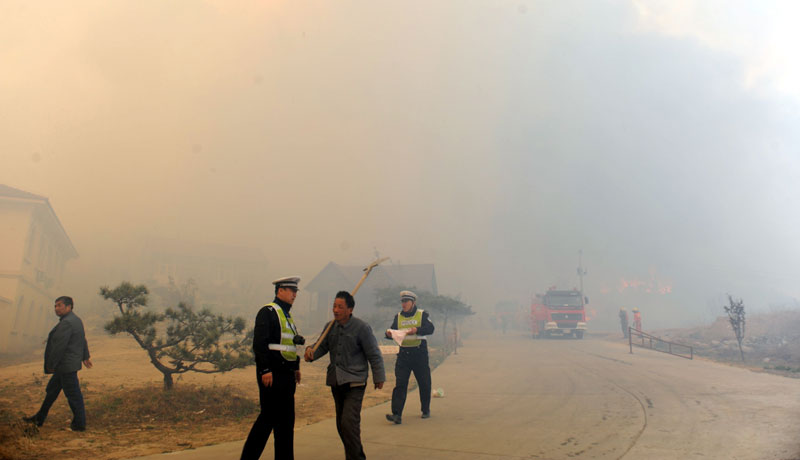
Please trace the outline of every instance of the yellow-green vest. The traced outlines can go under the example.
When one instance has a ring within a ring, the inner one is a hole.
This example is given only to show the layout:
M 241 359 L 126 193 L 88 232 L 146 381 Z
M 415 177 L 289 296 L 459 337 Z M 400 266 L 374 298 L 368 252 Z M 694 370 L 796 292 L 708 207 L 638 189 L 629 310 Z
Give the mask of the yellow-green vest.
M 423 310 L 417 308 L 416 313 L 410 317 L 403 316 L 402 313 L 398 313 L 397 324 L 398 330 L 409 329 L 413 327 L 420 328 L 422 327 L 422 318 Z M 404 339 L 401 345 L 403 347 L 416 347 L 420 345 L 425 338 L 424 336 L 412 335 L 407 335 Z
M 290 317 L 287 318 L 279 304 L 271 303 L 266 306 L 272 307 L 276 312 L 280 320 L 281 332 L 281 339 L 280 344 L 272 343 L 268 344 L 268 348 L 271 350 L 276 350 L 281 352 L 282 357 L 288 361 L 297 361 L 297 354 L 296 347 L 293 341 L 294 336 L 297 334 L 297 330 L 292 318 Z

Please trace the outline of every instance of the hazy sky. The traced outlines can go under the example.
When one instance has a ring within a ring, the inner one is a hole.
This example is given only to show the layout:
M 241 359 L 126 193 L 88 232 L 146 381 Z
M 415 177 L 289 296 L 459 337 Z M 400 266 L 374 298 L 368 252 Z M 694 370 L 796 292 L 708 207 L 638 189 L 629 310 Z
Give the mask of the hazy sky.
M 108 254 L 122 254 L 143 238 L 153 236 L 257 247 L 264 251 L 275 276 L 299 274 L 309 280 L 325 263 L 366 264 L 377 250 L 399 263 L 435 263 L 441 291 L 482 307 L 506 298 L 522 302 L 551 285 L 575 287 L 578 249 L 584 250 L 587 292 L 596 307 L 616 310 L 620 304 L 636 302 L 665 323 L 705 316 L 708 302 L 730 292 L 757 308 L 800 296 L 797 229 L 800 68 L 793 47 L 800 39 L 793 23 L 799 10 L 792 2 L 500 1 L 323 2 L 319 1 L 34 2 L 5 0 L 0 6 L 0 183 L 48 196 L 82 257 L 73 268 L 109 266 Z

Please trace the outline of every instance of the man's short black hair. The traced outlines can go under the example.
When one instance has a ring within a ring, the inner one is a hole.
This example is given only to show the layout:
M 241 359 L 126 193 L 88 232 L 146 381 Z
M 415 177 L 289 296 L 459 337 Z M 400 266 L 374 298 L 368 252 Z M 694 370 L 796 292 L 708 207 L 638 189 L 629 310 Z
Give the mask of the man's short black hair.
M 55 301 L 55 303 L 61 302 L 66 306 L 73 308 L 73 300 L 71 297 L 67 296 L 59 296 Z
M 336 295 L 335 299 L 336 298 L 340 298 L 345 300 L 346 304 L 349 309 L 353 309 L 355 305 L 355 302 L 353 297 L 349 292 L 345 291 L 339 291 Z

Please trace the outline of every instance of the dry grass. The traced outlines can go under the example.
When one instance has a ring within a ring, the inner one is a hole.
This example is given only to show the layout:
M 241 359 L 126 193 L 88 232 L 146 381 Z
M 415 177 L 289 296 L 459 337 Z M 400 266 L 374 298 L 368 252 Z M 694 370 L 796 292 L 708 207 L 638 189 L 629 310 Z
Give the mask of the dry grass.
M 129 338 L 100 336 L 90 338 L 95 368 L 79 372 L 87 411 L 87 432 L 75 433 L 68 430 L 71 414 L 63 394 L 55 403 L 44 426 L 38 430 L 19 421 L 22 416 L 34 413 L 42 401 L 47 378 L 41 372 L 41 356 L 33 361 L 0 367 L 0 459 L 74 458 L 116 459 L 184 449 L 244 439 L 258 413 L 258 394 L 254 367 L 215 375 L 184 375 L 177 381 L 173 392 L 163 392 L 160 375 L 148 362 L 145 355 Z M 301 427 L 335 415 L 329 388 L 324 385 L 327 357 L 316 362 L 302 365 L 303 379 L 296 392 L 296 426 Z M 385 356 L 388 381 L 382 390 L 374 390 L 370 385 L 365 396 L 364 408 L 390 400 L 393 381 L 394 356 Z
M 152 386 L 103 392 L 88 389 L 84 392 L 87 411 L 90 415 L 91 427 L 86 433 L 77 434 L 66 430 L 72 415 L 65 402 L 55 405 L 44 427 L 37 429 L 32 424 L 20 423 L 18 411 L 12 406 L 15 399 L 29 400 L 41 393 L 30 386 L 7 385 L 2 388 L 4 396 L 0 404 L 0 416 L 6 436 L 0 439 L 0 458 L 33 459 L 59 456 L 67 458 L 118 458 L 131 455 L 131 445 L 143 442 L 169 451 L 173 446 L 186 447 L 198 442 L 206 442 L 210 439 L 205 436 L 199 441 L 191 435 L 198 431 L 198 427 L 233 427 L 244 423 L 247 417 L 257 412 L 259 405 L 230 387 L 199 387 L 192 385 L 180 386 L 167 393 L 158 386 Z

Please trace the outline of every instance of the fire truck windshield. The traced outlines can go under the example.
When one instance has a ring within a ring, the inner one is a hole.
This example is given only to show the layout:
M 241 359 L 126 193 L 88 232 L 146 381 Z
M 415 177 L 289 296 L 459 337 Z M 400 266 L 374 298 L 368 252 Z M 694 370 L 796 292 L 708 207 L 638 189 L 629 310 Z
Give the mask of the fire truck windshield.
M 549 307 L 558 307 L 572 309 L 578 309 L 582 307 L 580 295 L 552 295 L 548 294 L 545 298 L 545 304 Z

